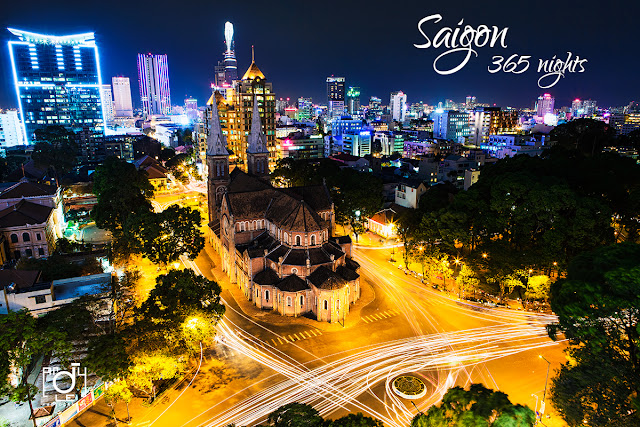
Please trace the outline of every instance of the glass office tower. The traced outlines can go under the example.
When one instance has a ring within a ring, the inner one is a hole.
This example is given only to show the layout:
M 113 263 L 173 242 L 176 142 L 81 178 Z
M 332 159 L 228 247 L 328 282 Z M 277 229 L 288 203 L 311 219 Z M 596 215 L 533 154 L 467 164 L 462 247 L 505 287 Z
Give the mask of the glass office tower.
M 19 39 L 8 42 L 15 86 L 25 130 L 25 138 L 30 144 L 34 139 L 35 130 L 51 125 L 61 125 L 75 131 L 80 131 L 86 128 L 96 134 L 104 134 L 104 120 L 100 89 L 101 81 L 98 51 L 93 33 L 59 36 L 44 35 L 10 28 L 8 30 Z

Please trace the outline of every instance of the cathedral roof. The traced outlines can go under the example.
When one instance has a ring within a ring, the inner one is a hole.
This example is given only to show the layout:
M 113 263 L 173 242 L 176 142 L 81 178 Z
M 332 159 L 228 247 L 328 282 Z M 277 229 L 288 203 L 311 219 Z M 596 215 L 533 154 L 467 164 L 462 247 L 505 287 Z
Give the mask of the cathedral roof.
M 314 272 L 309 275 L 307 279 L 315 286 L 320 289 L 327 289 L 331 290 L 343 288 L 347 283 L 347 282 L 344 278 L 325 266 L 319 266 Z
M 280 277 L 274 270 L 270 268 L 266 268 L 266 269 L 259 272 L 254 276 L 253 280 L 256 284 L 261 285 L 274 285 L 280 281 Z
M 257 98 L 254 93 L 253 102 L 253 108 L 251 122 L 251 132 L 248 137 L 248 142 L 247 153 L 257 154 L 258 153 L 268 153 L 266 137 L 262 130 L 262 126 Z
M 295 274 L 291 274 L 275 285 L 279 289 L 282 291 L 292 292 L 296 292 L 304 290 L 309 289 L 309 285 L 302 279 Z
M 227 140 L 221 129 L 220 121 L 217 104 L 220 100 L 217 93 L 214 93 L 207 104 L 210 105 L 212 112 L 208 127 L 207 146 L 206 154 L 212 156 L 228 156 L 229 154 L 227 147 Z
M 301 231 L 313 231 L 322 230 L 324 222 L 315 211 L 311 210 L 307 204 L 301 199 L 289 214 L 280 221 L 278 225 L 284 230 Z
M 243 80 L 259 78 L 261 79 L 265 79 L 265 76 L 254 62 L 252 62 L 252 63 L 243 76 L 242 79 Z
M 275 188 L 263 181 L 236 168 L 231 173 L 226 196 L 231 214 L 238 220 L 265 218 L 287 231 L 319 231 L 325 229 L 328 223 L 319 216 L 308 200 L 314 205 L 322 209 L 331 209 L 331 200 L 329 194 L 324 185 L 293 189 L 283 189 Z

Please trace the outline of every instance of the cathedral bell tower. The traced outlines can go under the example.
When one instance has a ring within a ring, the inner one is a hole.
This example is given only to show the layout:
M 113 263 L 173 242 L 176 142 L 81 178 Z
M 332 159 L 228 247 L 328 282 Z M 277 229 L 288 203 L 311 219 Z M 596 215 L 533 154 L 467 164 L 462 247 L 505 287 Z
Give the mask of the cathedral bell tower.
M 208 194 L 209 222 L 213 221 L 216 217 L 217 208 L 220 206 L 230 180 L 229 173 L 229 153 L 227 149 L 227 142 L 226 137 L 222 132 L 218 110 L 216 92 L 212 96 L 210 101 L 211 105 L 211 118 L 208 125 L 207 148 L 206 153 L 208 176 Z
M 251 128 L 251 132 L 248 139 L 247 156 L 247 172 L 255 176 L 268 178 L 269 172 L 269 152 L 267 148 L 267 144 L 266 137 L 262 129 L 261 121 L 257 97 L 254 93 L 253 102 L 253 107 Z

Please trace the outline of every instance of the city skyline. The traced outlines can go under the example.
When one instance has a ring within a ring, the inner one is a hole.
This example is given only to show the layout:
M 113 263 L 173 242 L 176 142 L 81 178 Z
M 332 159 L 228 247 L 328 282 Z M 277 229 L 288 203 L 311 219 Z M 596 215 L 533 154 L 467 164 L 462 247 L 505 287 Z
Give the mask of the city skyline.
M 141 52 L 165 52 L 171 64 L 171 88 L 179 100 L 189 95 L 199 99 L 208 99 L 216 63 L 223 58 L 225 21 L 230 21 L 235 26 L 234 43 L 240 73 L 247 69 L 251 60 L 251 46 L 255 45 L 256 61 L 278 88 L 278 98 L 312 97 L 315 103 L 325 103 L 326 76 L 345 76 L 347 86 L 360 86 L 362 104 L 372 95 L 386 99 L 392 91 L 403 90 L 409 104 L 421 100 L 433 105 L 446 99 L 462 100 L 469 95 L 477 96 L 478 102 L 502 106 L 531 107 L 540 94 L 548 92 L 555 97 L 557 106 L 570 106 L 573 99 L 595 99 L 602 107 L 627 105 L 640 89 L 631 72 L 640 60 L 630 54 L 633 45 L 624 36 L 625 28 L 639 5 L 627 5 L 613 1 L 605 7 L 590 1 L 579 12 L 567 5 L 557 5 L 553 11 L 542 14 L 543 2 L 531 2 L 530 14 L 523 14 L 517 5 L 480 5 L 469 1 L 463 9 L 442 5 L 431 7 L 409 3 L 390 9 L 381 2 L 370 3 L 366 10 L 353 3 L 328 4 L 313 15 L 293 4 L 266 10 L 260 16 L 242 13 L 225 6 L 185 5 L 175 17 L 176 21 L 191 16 L 187 29 L 162 27 L 119 12 L 117 30 L 112 26 L 118 7 L 104 11 L 99 16 L 84 10 L 79 2 L 70 2 L 63 12 L 54 5 L 42 2 L 32 7 L 42 12 L 37 15 L 31 14 L 25 5 L 9 4 L 0 20 L 4 45 L 11 35 L 4 28 L 13 27 L 55 35 L 93 31 L 102 56 L 102 73 L 106 80 L 114 76 L 125 76 L 137 81 L 136 55 Z M 444 26 L 454 27 L 463 18 L 463 25 L 509 27 L 508 49 L 478 48 L 478 54 L 459 72 L 444 77 L 433 71 L 433 61 L 442 50 L 416 49 L 413 45 L 425 41 L 418 30 L 418 20 L 433 13 L 441 14 L 444 20 L 430 30 Z M 563 56 L 570 51 L 587 59 L 584 73 L 567 74 L 551 89 L 540 89 L 537 84 L 536 61 L 528 72 L 522 75 L 490 74 L 487 70 L 493 54 L 531 55 L 533 60 Z M 0 105 L 6 108 L 17 107 L 17 100 L 11 82 L 7 48 L 0 55 Z M 356 20 L 345 20 L 345 32 L 321 31 L 333 9 Z M 307 37 L 291 37 L 291 25 L 302 24 L 310 31 Z M 600 19 L 606 13 L 618 12 L 616 22 Z M 142 2 L 141 9 L 164 10 L 161 3 L 146 6 Z M 133 105 L 141 107 L 136 95 Z M 321 49 L 321 55 L 307 54 Z M 304 60 L 295 61 L 297 55 Z

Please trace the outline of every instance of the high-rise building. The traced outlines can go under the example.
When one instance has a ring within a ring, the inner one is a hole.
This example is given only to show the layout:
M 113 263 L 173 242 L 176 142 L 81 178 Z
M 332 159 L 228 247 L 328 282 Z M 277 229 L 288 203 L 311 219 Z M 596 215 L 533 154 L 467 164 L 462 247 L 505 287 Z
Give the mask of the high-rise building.
M 275 116 L 276 109 L 275 104 L 275 95 L 272 88 L 272 83 L 267 81 L 266 77 L 253 60 L 251 65 L 242 78 L 235 81 L 233 87 L 228 90 L 225 98 L 215 92 L 207 102 L 208 107 L 205 116 L 205 122 L 211 121 L 212 105 L 216 101 L 216 108 L 223 131 L 227 138 L 227 146 L 231 153 L 229 160 L 232 167 L 240 167 L 247 172 L 248 166 L 247 152 L 252 125 L 252 117 L 254 113 L 254 102 L 258 103 L 258 111 L 260 115 L 269 161 L 269 167 L 273 168 L 278 155 L 276 147 Z
M 373 96 L 371 96 L 369 102 L 367 114 L 367 119 L 372 119 L 374 120 L 380 117 L 382 113 L 382 109 L 381 104 L 382 100 L 380 98 Z
M 8 147 L 12 147 L 18 145 L 24 145 L 26 142 L 24 138 L 24 130 L 20 121 L 18 110 L 0 110 L 0 149 L 4 149 Z
M 498 107 L 477 107 L 470 112 L 470 143 L 479 146 L 487 142 L 490 135 L 496 135 L 515 132 L 518 122 L 518 114 L 516 110 L 502 110 Z
M 133 117 L 133 109 L 130 85 L 130 81 L 128 77 L 113 77 L 112 82 L 114 106 L 114 111 L 115 117 Z
M 391 92 L 390 101 L 389 107 L 390 113 L 394 121 L 403 122 L 405 118 L 407 108 L 406 105 L 407 96 L 401 91 L 397 91 L 395 92 Z
M 467 96 L 465 101 L 465 105 L 467 110 L 471 110 L 475 107 L 476 103 L 476 97 L 474 96 Z
M 104 118 L 105 124 L 110 125 L 113 123 L 114 117 L 114 105 L 111 85 L 107 84 L 100 85 L 100 90 L 103 108 Z
M 348 114 L 354 115 L 355 114 L 359 114 L 360 108 L 360 87 L 349 87 L 346 94 L 347 110 Z
M 433 134 L 434 138 L 451 140 L 458 143 L 460 139 L 469 136 L 469 114 L 466 112 L 462 112 L 454 110 L 449 110 L 445 111 L 437 110 L 432 114 L 433 124 Z
M 297 99 L 297 116 L 298 120 L 309 120 L 313 119 L 314 115 L 314 110 L 312 100 L 311 98 L 301 98 L 303 97 Z
M 223 61 L 218 61 L 214 68 L 214 85 L 217 86 L 222 86 L 225 82 L 225 66 Z
M 330 116 L 340 116 L 344 114 L 345 110 L 345 77 L 332 77 L 334 76 L 326 78 L 327 86 L 328 108 L 328 112 Z
M 596 101 L 592 100 L 584 100 L 576 99 L 572 102 L 571 113 L 573 118 L 589 117 L 593 116 L 596 112 L 597 107 L 596 105 Z
M 237 71 L 237 62 L 234 49 L 235 49 L 234 41 L 233 37 L 234 33 L 233 24 L 229 22 L 225 22 L 225 37 L 226 49 L 224 55 L 225 77 L 225 82 L 230 85 L 238 78 Z
M 100 92 L 101 79 L 98 50 L 93 33 L 87 33 L 63 36 L 50 36 L 9 28 L 10 33 L 19 38 L 8 43 L 16 90 L 27 143 L 32 142 L 35 130 L 51 125 L 61 125 L 75 131 L 85 128 L 96 134 L 103 134 L 104 128 L 103 109 Z
M 546 114 L 554 114 L 554 108 L 555 98 L 546 92 L 545 94 L 539 96 L 536 105 L 536 116 L 542 119 L 544 118 Z
M 150 54 L 138 54 L 137 64 L 138 68 L 140 95 L 142 105 L 142 109 L 145 116 L 154 115 L 168 115 L 171 111 L 171 104 L 167 55 L 154 55 Z

